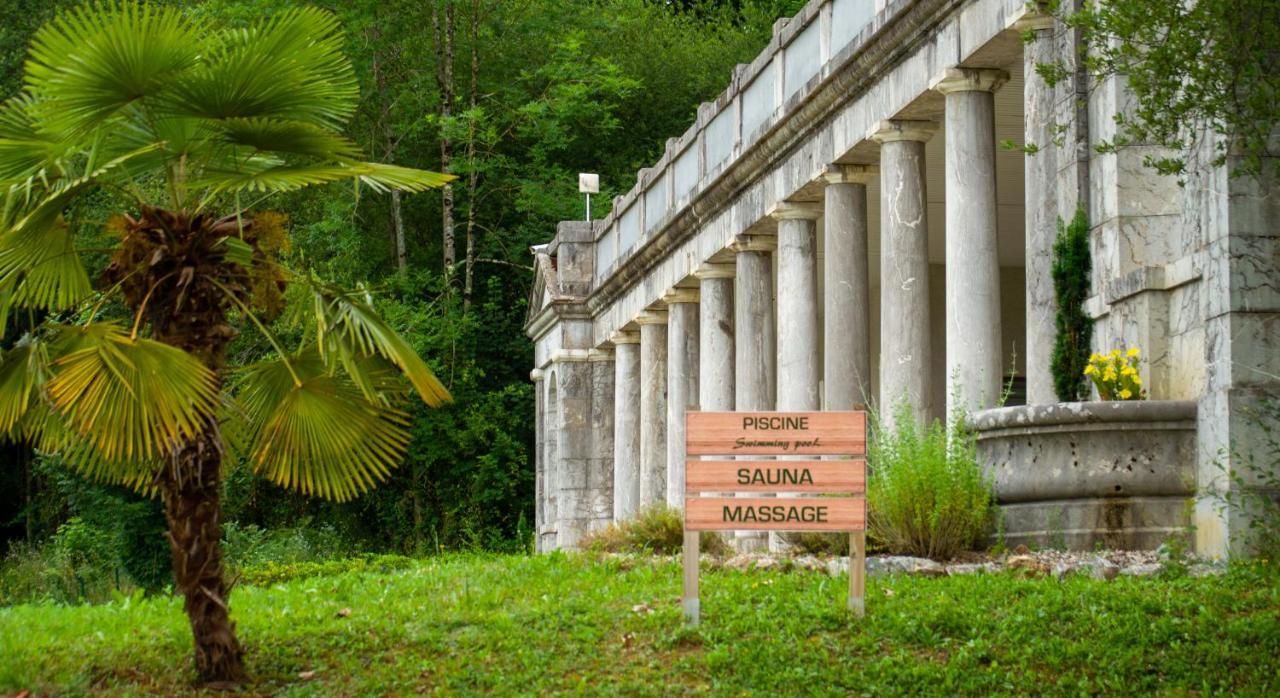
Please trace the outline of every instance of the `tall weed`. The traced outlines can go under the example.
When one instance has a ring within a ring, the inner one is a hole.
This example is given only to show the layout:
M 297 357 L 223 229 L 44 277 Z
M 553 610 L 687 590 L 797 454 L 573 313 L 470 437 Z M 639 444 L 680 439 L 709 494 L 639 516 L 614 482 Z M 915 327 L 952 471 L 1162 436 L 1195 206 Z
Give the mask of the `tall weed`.
M 954 418 L 949 428 L 936 420 L 926 428 L 919 427 L 908 403 L 901 403 L 895 411 L 895 428 L 889 431 L 878 418 L 874 420 L 874 436 L 868 452 L 868 517 L 870 536 L 890 552 L 943 559 L 976 547 L 982 542 L 991 524 L 993 490 L 976 461 L 975 436 L 964 427 L 962 418 Z

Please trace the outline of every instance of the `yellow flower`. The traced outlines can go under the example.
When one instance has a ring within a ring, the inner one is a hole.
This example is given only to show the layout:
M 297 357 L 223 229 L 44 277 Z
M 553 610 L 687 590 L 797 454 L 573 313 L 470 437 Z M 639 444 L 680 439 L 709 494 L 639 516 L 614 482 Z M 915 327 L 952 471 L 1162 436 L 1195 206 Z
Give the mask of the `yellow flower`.
M 1133 393 L 1128 389 L 1124 389 L 1120 391 L 1119 395 L 1121 398 L 1126 400 L 1132 397 Z
M 1096 373 L 1098 369 L 1094 365 L 1090 364 L 1091 365 L 1086 366 L 1084 370 L 1084 375 L 1092 375 Z
M 1116 357 L 1120 357 L 1122 352 L 1118 349 L 1113 349 L 1110 354 L 1110 356 L 1114 358 Z
M 1095 352 L 1091 354 L 1090 359 L 1091 362 L 1099 362 L 1103 360 L 1103 356 Z
M 1114 370 L 1109 367 L 1103 375 L 1103 381 L 1116 381 L 1117 376 Z
M 1140 356 L 1140 349 L 1137 347 L 1133 347 L 1128 350 L 1127 355 L 1128 357 L 1133 358 Z
M 1130 366 L 1126 366 L 1121 370 L 1121 375 L 1128 376 L 1133 376 L 1137 374 L 1137 370 Z
M 1140 386 L 1142 385 L 1142 381 L 1140 377 L 1141 376 L 1136 375 L 1134 376 L 1133 377 L 1133 382 L 1136 386 Z

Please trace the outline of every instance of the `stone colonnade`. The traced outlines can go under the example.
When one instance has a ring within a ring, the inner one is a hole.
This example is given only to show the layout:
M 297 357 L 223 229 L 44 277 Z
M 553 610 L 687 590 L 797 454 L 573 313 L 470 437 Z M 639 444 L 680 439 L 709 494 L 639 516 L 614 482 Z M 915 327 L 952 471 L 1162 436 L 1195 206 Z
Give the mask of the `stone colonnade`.
M 798 411 L 876 405 L 892 423 L 892 408 L 906 400 L 921 421 L 932 412 L 931 388 L 936 380 L 947 380 L 949 395 L 960 401 L 954 408 L 973 410 L 995 405 L 1001 386 L 999 265 L 996 246 L 994 93 L 1009 77 L 1001 70 L 956 68 L 936 77 L 931 86 L 946 99 L 941 121 L 946 137 L 946 264 L 965 273 L 946 275 L 947 347 L 931 347 L 925 143 L 940 130 L 936 120 L 886 120 L 865 136 L 879 146 L 879 163 L 832 163 L 824 173 L 822 201 L 785 201 L 770 211 L 774 226 L 753 225 L 631 320 L 611 341 L 616 359 L 615 517 L 622 520 L 655 503 L 683 506 L 684 422 L 687 409 Z M 871 396 L 871 291 L 868 236 L 880 234 L 880 357 L 879 396 Z M 868 220 L 867 184 L 878 178 L 881 198 L 879 226 Z M 948 376 L 931 376 L 931 352 L 946 349 Z M 739 547 L 763 547 L 766 536 L 739 532 Z M 820 270 L 817 255 L 817 223 L 823 220 L 825 256 Z M 1053 335 L 1029 329 L 1042 344 Z M 819 273 L 827 280 L 819 298 Z
M 589 529 L 600 508 L 596 491 L 577 491 L 567 485 L 590 477 L 573 473 L 571 465 L 604 457 L 610 485 L 606 519 L 621 522 L 654 505 L 684 506 L 686 410 L 845 410 L 874 405 L 892 426 L 897 404 L 908 401 L 916 421 L 932 415 L 933 386 L 945 379 L 950 409 L 976 410 L 996 405 L 1002 378 L 1000 279 L 996 242 L 995 112 L 992 95 L 1008 78 L 1000 69 L 954 68 L 932 80 L 932 89 L 944 96 L 941 120 L 883 119 L 863 137 L 878 147 L 878 161 L 829 164 L 821 177 L 819 202 L 812 187 L 805 188 L 807 200 L 783 201 L 768 212 L 773 223 L 752 222 L 726 246 L 696 265 L 693 273 L 656 297 L 585 358 L 566 351 L 534 378 L 557 382 L 539 390 L 538 520 L 540 533 L 552 521 L 576 520 Z M 932 346 L 925 145 L 942 128 L 946 137 L 946 347 Z M 1029 356 L 1047 356 L 1052 334 L 1043 329 L 1043 278 L 1028 273 L 1028 313 L 1042 316 L 1028 321 Z M 868 235 L 879 230 L 879 345 L 875 350 Z M 589 405 L 590 429 L 608 428 L 608 443 L 577 433 L 582 405 Z M 877 226 L 868 221 L 868 183 L 878 182 L 880 219 Z M 1037 400 L 1052 400 L 1047 374 L 1028 377 Z M 763 548 L 769 538 L 757 533 L 738 533 L 739 548 Z M 932 375 L 933 351 L 945 351 L 948 375 Z M 582 533 L 560 531 L 553 547 L 570 547 Z M 1036 247 L 1051 245 L 1052 235 L 1037 218 Z M 822 222 L 824 257 L 818 268 L 818 221 Z M 1028 249 L 1028 260 L 1042 264 L 1048 257 Z M 875 353 L 879 356 L 878 383 L 871 376 Z M 612 413 L 606 421 L 597 413 L 606 402 Z M 596 400 L 576 404 L 585 388 Z M 1027 363 L 1031 374 L 1044 362 Z

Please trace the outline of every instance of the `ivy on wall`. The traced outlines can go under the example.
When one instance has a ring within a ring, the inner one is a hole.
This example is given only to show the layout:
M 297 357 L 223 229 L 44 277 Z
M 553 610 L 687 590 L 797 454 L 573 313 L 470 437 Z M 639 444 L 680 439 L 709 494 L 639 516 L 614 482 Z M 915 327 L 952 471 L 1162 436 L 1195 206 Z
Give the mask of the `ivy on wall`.
M 1058 400 L 1066 402 L 1078 400 L 1088 392 L 1084 370 L 1088 363 L 1093 329 L 1093 322 L 1085 313 L 1084 302 L 1089 292 L 1091 261 L 1089 246 L 1089 227 L 1087 217 L 1083 209 L 1078 209 L 1069 225 L 1059 218 L 1051 269 L 1057 305 L 1055 320 L 1056 334 L 1051 360 L 1051 371 Z

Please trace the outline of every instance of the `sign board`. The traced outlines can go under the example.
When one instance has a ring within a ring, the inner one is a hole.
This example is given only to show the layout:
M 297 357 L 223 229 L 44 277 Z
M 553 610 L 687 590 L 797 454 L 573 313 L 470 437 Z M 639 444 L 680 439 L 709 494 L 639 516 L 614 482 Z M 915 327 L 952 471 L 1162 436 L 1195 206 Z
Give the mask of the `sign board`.
M 686 414 L 686 480 L 684 552 L 684 609 L 687 622 L 697 625 L 699 614 L 698 581 L 699 534 L 703 530 L 811 531 L 850 532 L 851 538 L 849 608 L 861 616 L 864 609 L 865 576 L 866 478 L 866 412 L 702 412 L 691 410 Z M 755 496 L 733 496 L 736 492 Z
M 685 527 L 692 530 L 834 531 L 847 532 L 865 529 L 865 499 L 848 497 L 773 498 L 688 497 L 686 501 Z
M 687 416 L 687 453 L 691 456 L 717 455 L 726 456 L 752 455 L 783 456 L 860 455 L 865 453 L 866 440 L 865 413 L 859 412 L 689 412 Z
M 686 491 L 692 493 L 711 492 L 796 492 L 861 494 L 865 491 L 865 465 L 862 461 L 832 460 L 821 461 L 737 460 L 712 460 L 690 459 L 686 466 Z

